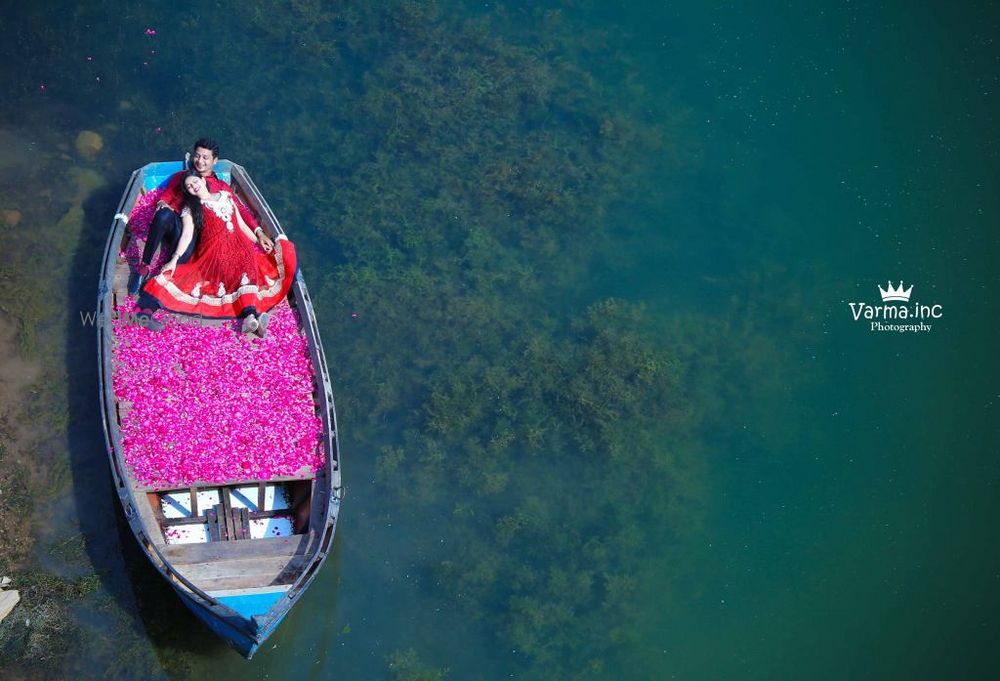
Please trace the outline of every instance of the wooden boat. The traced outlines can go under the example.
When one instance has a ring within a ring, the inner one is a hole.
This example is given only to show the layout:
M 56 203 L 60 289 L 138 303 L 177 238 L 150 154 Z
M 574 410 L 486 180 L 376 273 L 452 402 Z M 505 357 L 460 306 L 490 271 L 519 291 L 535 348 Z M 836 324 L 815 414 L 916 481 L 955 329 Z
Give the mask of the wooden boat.
M 313 371 L 313 403 L 323 428 L 316 451 L 322 448 L 323 465 L 314 471 L 285 477 L 244 478 L 237 472 L 224 482 L 186 484 L 182 487 L 141 484 L 123 453 L 122 419 L 129 405 L 121 403 L 114 390 L 116 331 L 112 321 L 119 306 L 125 299 L 130 268 L 121 251 L 128 238 L 128 216 L 139 197 L 163 184 L 174 173 L 184 168 L 184 162 L 160 162 L 147 165 L 133 172 L 119 204 L 109 234 L 102 267 L 97 308 L 100 397 L 104 429 L 114 484 L 128 523 L 142 550 L 184 603 L 205 624 L 249 660 L 310 585 L 332 548 L 342 495 L 338 434 L 331 384 L 311 300 L 300 270 L 288 298 L 307 343 Z M 243 167 L 221 159 L 214 169 L 258 215 L 260 224 L 273 239 L 284 234 L 279 223 Z M 283 536 L 260 536 L 281 517 L 287 526 Z M 183 531 L 189 536 L 203 534 L 192 543 L 172 543 L 167 535 Z

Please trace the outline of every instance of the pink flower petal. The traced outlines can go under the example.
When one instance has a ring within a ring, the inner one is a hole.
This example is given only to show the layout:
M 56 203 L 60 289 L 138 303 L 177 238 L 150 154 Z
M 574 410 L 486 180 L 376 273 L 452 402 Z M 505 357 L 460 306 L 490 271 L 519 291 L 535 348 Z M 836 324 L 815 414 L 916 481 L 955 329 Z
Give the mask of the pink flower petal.
M 125 459 L 143 484 L 185 485 L 197 481 L 219 483 L 233 478 L 291 476 L 304 467 L 314 471 L 324 464 L 322 445 L 323 425 L 312 394 L 316 388 L 307 346 L 296 314 L 285 302 L 273 309 L 267 339 L 251 342 L 239 335 L 231 325 L 212 327 L 172 320 L 163 332 L 152 333 L 130 322 L 136 306 L 130 301 L 120 307 L 114 329 L 119 342 L 115 351 L 113 385 L 118 401 L 132 405 L 121 422 Z

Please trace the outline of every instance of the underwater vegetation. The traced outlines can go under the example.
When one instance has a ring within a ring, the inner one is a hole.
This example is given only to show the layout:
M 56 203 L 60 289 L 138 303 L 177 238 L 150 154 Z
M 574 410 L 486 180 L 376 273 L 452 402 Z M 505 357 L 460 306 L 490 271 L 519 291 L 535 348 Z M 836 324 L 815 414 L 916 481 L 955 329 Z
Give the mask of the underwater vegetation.
M 98 588 L 98 577 L 92 574 L 76 579 L 63 579 L 41 571 L 33 571 L 20 573 L 16 579 L 22 602 L 0 626 L 0 664 L 29 662 L 35 669 L 36 676 L 55 678 L 65 655 L 78 643 L 79 630 L 67 624 L 67 620 L 71 620 L 70 605 L 93 593 Z
M 405 651 L 398 651 L 389 656 L 387 662 L 390 674 L 390 678 L 394 681 L 444 681 L 447 677 L 448 669 L 435 669 L 424 666 L 420 661 L 415 650 L 409 649 Z
M 639 200 L 677 130 L 665 129 L 628 110 L 582 67 L 562 58 L 581 38 L 553 17 L 540 17 L 537 35 L 523 36 L 520 43 L 499 38 L 486 19 L 458 23 L 423 7 L 400 4 L 380 18 L 395 30 L 364 29 L 366 69 L 356 84 L 355 101 L 338 114 L 349 117 L 313 222 L 335 239 L 343 254 L 317 298 L 326 318 L 347 320 L 326 334 L 339 374 L 342 418 L 361 433 L 367 449 L 382 440 L 375 474 L 398 518 L 433 510 L 446 516 L 449 542 L 426 557 L 428 580 L 501 650 L 516 651 L 513 667 L 535 679 L 613 674 L 615 654 L 631 643 L 637 605 L 643 593 L 644 557 L 687 532 L 700 503 L 697 463 L 685 457 L 698 417 L 686 398 L 683 371 L 665 339 L 655 337 L 639 306 L 597 295 L 580 307 L 565 304 L 588 287 L 588 267 L 609 243 L 608 216 L 616 203 Z
M 88 202 L 105 184 L 102 173 L 94 166 L 70 158 L 72 137 L 65 141 L 53 135 L 35 137 L 30 164 L 25 164 L 24 139 L 13 140 L 0 157 L 0 176 L 19 180 L 7 183 L 0 194 L 2 209 L 19 217 L 0 226 L 7 246 L 0 253 L 0 369 L 5 377 L 0 392 L 0 574 L 10 577 L 22 600 L 0 625 L 0 665 L 4 678 L 63 678 L 66 660 L 79 645 L 84 630 L 74 616 L 75 609 L 86 603 L 92 607 L 101 581 L 86 557 L 86 540 L 74 523 L 53 528 L 50 519 L 70 495 L 72 478 L 67 441 L 70 426 L 66 355 L 68 344 L 81 342 L 65 296 L 73 277 L 74 258 L 87 229 Z
M 701 417 L 687 395 L 683 369 L 667 339 L 658 337 L 640 305 L 587 292 L 589 267 L 613 242 L 609 214 L 616 205 L 657 193 L 647 177 L 681 154 L 680 131 L 629 108 L 627 86 L 596 80 L 583 64 L 566 58 L 604 36 L 579 35 L 557 15 L 538 14 L 535 31 L 505 40 L 491 17 L 459 21 L 425 4 L 395 3 L 375 11 L 355 7 L 288 18 L 288 32 L 329 35 L 341 72 L 300 52 L 301 67 L 340 96 L 327 121 L 313 119 L 292 133 L 271 126 L 265 137 L 320 144 L 308 160 L 284 158 L 279 172 L 296 180 L 282 185 L 290 223 L 305 210 L 320 239 L 333 239 L 342 257 L 322 268 L 327 273 L 317 299 L 337 384 L 341 417 L 359 448 L 379 450 L 374 478 L 385 493 L 386 512 L 404 521 L 425 511 L 446 516 L 449 542 L 424 560 L 427 580 L 500 650 L 516 650 L 519 672 L 540 678 L 611 674 L 615 654 L 632 642 L 635 613 L 648 576 L 643 560 L 696 526 L 701 490 L 694 438 Z M 267 21 L 269 34 L 282 30 L 280 21 Z
M 13 460 L 9 452 L 9 440 L 5 437 L 0 442 L 0 505 L 0 549 L 0 574 L 9 575 L 13 567 L 21 565 L 30 552 L 33 542 L 29 520 L 33 507 L 31 496 L 25 483 L 27 475 L 24 466 Z
M 68 63 L 46 92 L 71 81 L 79 86 L 59 104 L 64 113 L 92 100 L 106 101 L 92 125 L 121 156 L 108 168 L 99 157 L 59 182 L 91 187 L 96 169 L 119 178 L 139 164 L 185 148 L 210 125 L 226 155 L 248 167 L 300 248 L 333 372 L 348 469 L 370 471 L 384 513 L 418 529 L 423 517 L 443 518 L 448 541 L 420 558 L 425 583 L 497 651 L 516 651 L 505 664 L 522 678 L 618 677 L 618 661 L 635 644 L 638 610 L 653 588 L 685 565 L 670 549 L 701 526 L 709 452 L 701 432 L 724 408 L 726 394 L 773 370 L 772 351 L 756 328 L 727 325 L 705 313 L 683 315 L 610 296 L 592 285 L 594 263 L 620 256 L 618 208 L 664 201 L 663 177 L 688 172 L 698 153 L 677 109 L 644 93 L 610 45 L 622 37 L 580 28 L 570 14 L 496 7 L 473 14 L 442 2 L 337 3 L 265 0 L 230 7 L 217 41 L 200 39 L 196 17 L 152 9 L 125 2 L 123 25 L 137 37 L 92 47 L 94 60 Z M 69 269 L 83 233 L 102 242 L 106 221 L 87 225 L 82 203 L 53 201 L 50 215 L 30 215 L 19 197 L 4 195 L 0 209 L 23 207 L 17 252 L 0 254 L 0 290 L 26 356 L 52 359 L 50 386 L 65 382 L 62 348 L 69 314 L 58 302 L 66 286 L 94 287 Z M 388 679 L 441 679 L 459 665 L 401 640 L 385 665 Z M 36 92 L 42 70 L 34 64 L 11 81 L 24 100 L 52 95 Z M 166 50 L 213 64 L 212 71 L 167 66 Z M 42 391 L 53 419 L 66 419 L 66 394 Z M 129 84 L 127 97 L 98 98 L 96 94 L 116 80 Z M 75 21 L 96 21 L 107 2 L 77 9 Z M 121 65 L 95 82 L 94 62 Z M 190 673 L 179 651 L 170 650 L 179 677 Z M 33 36 L 52 50 L 59 32 Z M 108 668 L 127 676 L 124 653 Z M 41 164 L 50 170 L 64 166 L 56 153 Z M 33 276 L 27 262 L 51 272 L 51 277 Z M 80 591 L 61 589 L 49 592 L 73 599 Z M 131 655 L 149 654 L 133 644 L 121 647 Z M 231 76 L 254 73 L 253 84 Z

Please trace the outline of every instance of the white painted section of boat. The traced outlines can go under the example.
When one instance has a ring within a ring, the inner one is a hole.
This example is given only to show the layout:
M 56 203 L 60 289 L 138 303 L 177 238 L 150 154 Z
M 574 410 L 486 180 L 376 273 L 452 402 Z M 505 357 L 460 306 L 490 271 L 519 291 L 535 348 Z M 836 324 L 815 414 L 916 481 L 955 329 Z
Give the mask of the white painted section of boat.
M 285 537 L 293 535 L 292 521 L 290 517 L 279 517 L 250 520 L 250 533 L 252 539 L 261 539 L 271 537 Z
M 170 525 L 165 527 L 164 534 L 165 540 L 167 544 L 179 544 L 208 543 L 210 540 L 209 528 L 207 523 L 200 524 Z
M 268 593 L 280 593 L 287 592 L 292 586 L 288 584 L 283 585 L 278 585 L 262 587 L 233 589 L 213 590 L 205 592 L 209 595 L 215 597 L 223 597 L 249 595 L 254 595 Z
M 161 495 L 161 507 L 164 518 L 169 519 L 188 518 L 192 517 L 192 512 L 190 500 L 190 493 L 185 490 Z M 220 503 L 220 495 L 218 490 L 205 490 L 197 492 L 197 501 L 199 510 L 203 514 L 204 510 L 212 507 Z
M 257 509 L 258 490 L 256 485 L 235 487 L 230 492 L 230 500 L 233 508 L 246 508 L 251 512 L 280 510 L 290 508 L 287 486 L 283 484 L 267 484 L 265 488 L 264 509 Z

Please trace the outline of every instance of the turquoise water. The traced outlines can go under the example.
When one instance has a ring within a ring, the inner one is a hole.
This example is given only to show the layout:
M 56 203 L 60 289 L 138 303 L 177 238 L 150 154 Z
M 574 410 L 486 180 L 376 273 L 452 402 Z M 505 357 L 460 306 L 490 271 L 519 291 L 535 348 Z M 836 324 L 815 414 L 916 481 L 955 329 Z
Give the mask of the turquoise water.
M 51 628 L 52 645 L 31 648 L 29 634 L 4 622 L 2 663 L 13 675 L 88 678 L 634 678 L 638 679 L 981 678 L 995 675 L 1000 559 L 992 534 L 998 509 L 996 312 L 991 263 L 997 253 L 997 11 L 984 2 L 947 8 L 837 3 L 777 8 L 767 4 L 440 4 L 436 12 L 408 2 L 373 8 L 260 2 L 230 8 L 119 3 L 3 9 L 5 101 L 0 106 L 0 208 L 23 214 L 4 228 L 18 243 L 0 256 L 0 286 L 24 366 L 39 365 L 40 386 L 19 417 L 54 423 L 50 432 L 19 437 L 4 425 L 5 467 L 32 457 L 39 463 L 32 551 L 11 568 L 25 601 L 56 597 L 70 624 Z M 103 236 L 128 172 L 151 159 L 173 158 L 202 133 L 219 138 L 224 155 L 246 165 L 302 253 L 335 380 L 348 490 L 334 554 L 307 595 L 252 663 L 246 664 L 196 623 L 142 561 L 112 502 L 93 399 L 92 338 L 75 320 L 92 299 Z M 877 285 L 913 283 L 913 300 L 943 309 L 929 333 L 874 332 L 853 317 L 848 303 L 880 304 Z M 73 142 L 84 128 L 100 132 L 105 146 L 93 159 L 79 157 Z M 78 581 L 78 592 L 24 588 L 40 574 Z

